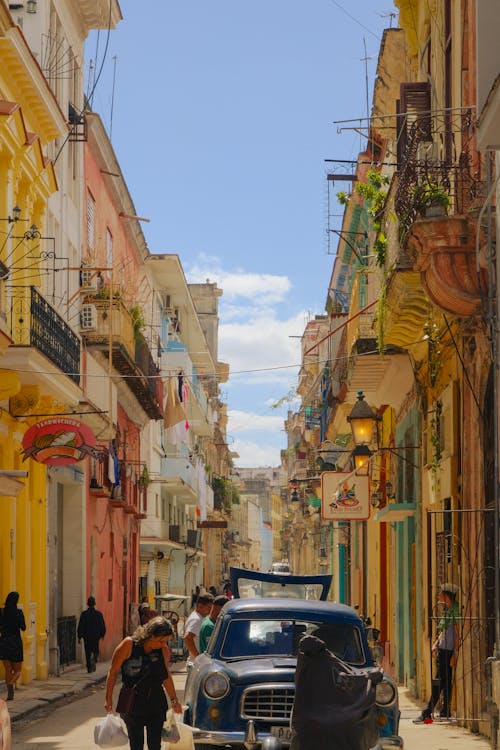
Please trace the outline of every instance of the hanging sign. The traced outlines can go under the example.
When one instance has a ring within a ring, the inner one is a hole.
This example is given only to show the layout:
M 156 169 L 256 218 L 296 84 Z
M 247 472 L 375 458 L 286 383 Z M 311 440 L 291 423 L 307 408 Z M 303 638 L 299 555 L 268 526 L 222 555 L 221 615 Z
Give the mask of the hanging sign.
M 323 520 L 365 520 L 369 518 L 369 477 L 357 475 L 353 472 L 338 472 L 328 471 L 321 474 L 321 494 L 322 516 Z
M 37 423 L 28 429 L 23 438 L 22 444 L 23 448 L 23 460 L 30 458 L 47 465 L 56 466 L 67 465 L 81 461 L 87 456 L 101 458 L 101 453 L 96 447 L 96 438 L 91 429 L 80 421 L 69 418 L 54 417 Z

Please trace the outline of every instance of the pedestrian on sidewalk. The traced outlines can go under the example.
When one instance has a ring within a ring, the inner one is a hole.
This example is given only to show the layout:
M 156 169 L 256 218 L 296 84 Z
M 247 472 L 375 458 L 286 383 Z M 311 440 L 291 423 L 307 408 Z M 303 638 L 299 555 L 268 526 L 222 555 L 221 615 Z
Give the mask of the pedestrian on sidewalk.
M 230 601 L 228 597 L 223 595 L 219 595 L 214 598 L 212 606 L 209 615 L 204 618 L 201 624 L 199 636 L 199 647 L 200 653 L 206 651 L 207 646 L 215 626 L 219 614 L 223 606 Z
M 89 596 L 87 602 L 88 608 L 82 612 L 79 620 L 77 632 L 78 642 L 79 644 L 83 638 L 86 658 L 87 673 L 96 671 L 96 666 L 99 656 L 99 640 L 105 637 L 106 630 L 104 618 L 101 612 L 96 609 L 96 601 L 93 596 Z
M 13 700 L 15 685 L 21 674 L 23 659 L 23 646 L 21 632 L 26 630 L 24 614 L 18 606 L 19 596 L 18 592 L 12 591 L 6 597 L 4 608 L 0 610 L 0 659 L 3 664 L 5 672 L 5 680 L 7 688 L 7 700 Z
M 107 713 L 113 712 L 113 691 L 118 674 L 121 670 L 123 688 L 134 689 L 133 704 L 128 706 L 127 712 L 117 709 L 124 721 L 128 731 L 130 750 L 144 750 L 144 728 L 146 732 L 148 750 L 161 750 L 161 731 L 166 718 L 168 695 L 175 713 L 182 714 L 182 706 L 177 698 L 174 683 L 168 668 L 169 654 L 167 644 L 173 633 L 170 623 L 163 617 L 159 616 L 138 627 L 131 636 L 125 638 L 114 651 L 106 682 L 105 709 Z
M 441 587 L 438 597 L 439 603 L 444 604 L 444 611 L 437 627 L 437 634 L 432 646 L 432 653 L 436 658 L 437 677 L 432 680 L 431 696 L 427 706 L 413 723 L 420 724 L 432 721 L 433 711 L 441 696 L 440 719 L 450 718 L 453 677 L 453 671 L 456 666 L 460 642 L 459 625 L 459 608 L 456 599 L 458 592 L 458 587 L 451 583 L 445 583 Z

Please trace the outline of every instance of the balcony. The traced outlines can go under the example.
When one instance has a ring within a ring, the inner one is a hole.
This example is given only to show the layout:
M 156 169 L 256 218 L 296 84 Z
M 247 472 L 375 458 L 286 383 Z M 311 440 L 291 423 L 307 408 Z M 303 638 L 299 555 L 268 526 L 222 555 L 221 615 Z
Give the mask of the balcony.
M 176 498 L 188 504 L 192 504 L 196 503 L 198 496 L 198 483 L 195 468 L 188 458 L 174 457 L 161 458 L 160 477 L 160 481 L 169 493 L 176 496 Z
M 107 358 L 110 346 L 112 350 L 112 364 L 116 371 L 124 377 L 126 384 L 150 419 L 157 420 L 163 418 L 163 390 L 158 368 L 154 363 L 148 343 L 143 337 L 135 335 L 131 316 L 122 301 L 118 299 L 108 300 L 87 296 L 81 310 L 85 310 L 85 316 L 82 320 L 81 333 L 89 349 L 93 351 L 101 351 L 103 358 Z
M 440 216 L 416 220 L 411 227 L 408 239 L 408 246 L 414 255 L 414 268 L 421 273 L 422 284 L 428 296 L 435 305 L 445 311 L 461 317 L 470 316 L 481 311 L 482 301 L 487 293 L 488 287 L 487 269 L 483 268 L 478 271 L 476 265 L 476 245 L 477 223 L 472 217 L 456 216 Z
M 2 367 L 19 371 L 21 383 L 41 385 L 45 394 L 69 402 L 77 402 L 81 394 L 79 386 L 80 376 L 80 343 L 77 336 L 70 327 L 34 286 L 27 288 L 13 288 L 12 293 L 12 300 L 7 319 L 8 334 L 12 343 L 5 351 L 2 358 Z M 49 371 L 47 360 L 56 367 L 57 371 Z M 67 381 L 53 376 L 62 373 L 67 375 Z
M 437 185 L 448 195 L 450 204 L 449 214 L 460 215 L 469 214 L 479 207 L 485 199 L 485 182 L 479 178 L 479 166 L 475 143 L 475 127 L 471 111 L 453 110 L 417 119 L 408 130 L 405 139 L 405 151 L 400 158 L 398 166 L 398 180 L 394 203 L 400 227 L 400 243 L 405 246 L 412 224 L 425 212 L 425 195 L 421 188 L 427 185 Z
M 187 348 L 183 342 L 174 338 L 169 338 L 166 347 L 163 351 L 163 361 L 162 365 L 165 369 L 182 372 L 186 377 L 189 389 L 189 396 L 185 405 L 186 415 L 190 426 L 197 435 L 206 436 L 213 436 L 213 427 L 211 410 L 206 393 L 199 381 L 199 377 Z

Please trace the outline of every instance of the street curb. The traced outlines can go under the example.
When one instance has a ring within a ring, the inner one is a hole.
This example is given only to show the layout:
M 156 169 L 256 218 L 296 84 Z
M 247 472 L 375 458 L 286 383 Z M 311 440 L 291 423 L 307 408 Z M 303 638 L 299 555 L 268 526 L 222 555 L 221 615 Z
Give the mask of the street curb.
M 11 724 L 24 719 L 42 709 L 46 709 L 48 705 L 55 706 L 71 699 L 76 699 L 91 688 L 105 683 L 108 674 L 103 674 L 94 679 L 88 680 L 65 690 L 58 690 L 51 693 L 46 693 L 45 695 L 27 700 L 25 705 L 17 712 L 13 715 L 10 715 Z M 11 706 L 14 711 L 16 706 Z

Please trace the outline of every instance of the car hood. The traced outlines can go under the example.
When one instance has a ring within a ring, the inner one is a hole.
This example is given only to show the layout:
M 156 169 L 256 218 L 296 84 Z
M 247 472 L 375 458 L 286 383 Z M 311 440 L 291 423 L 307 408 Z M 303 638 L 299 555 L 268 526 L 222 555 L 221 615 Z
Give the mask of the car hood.
M 249 684 L 264 678 L 267 681 L 282 681 L 286 682 L 294 680 L 297 660 L 292 657 L 265 657 L 267 658 L 237 660 L 228 662 L 216 662 L 218 668 L 223 669 L 229 674 L 234 682 L 242 684 Z

